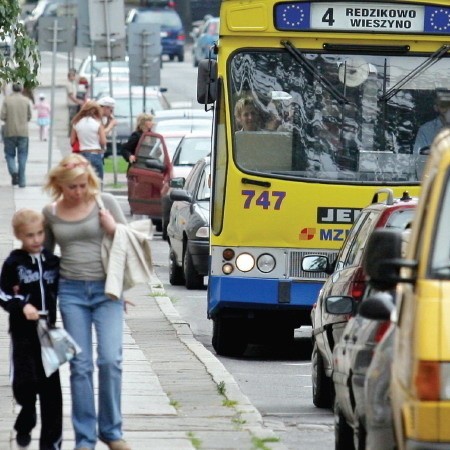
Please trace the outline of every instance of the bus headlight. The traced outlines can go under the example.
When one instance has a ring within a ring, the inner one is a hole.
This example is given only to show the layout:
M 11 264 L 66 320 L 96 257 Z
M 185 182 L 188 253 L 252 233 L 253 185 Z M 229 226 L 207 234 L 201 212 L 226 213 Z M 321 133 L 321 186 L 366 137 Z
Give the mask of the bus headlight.
M 222 270 L 225 275 L 228 275 L 232 273 L 234 269 L 233 265 L 229 263 L 227 263 L 223 265 Z
M 241 253 L 236 259 L 236 265 L 239 270 L 243 272 L 248 272 L 253 269 L 255 265 L 255 261 L 253 257 L 253 256 L 248 253 Z
M 260 271 L 264 273 L 268 273 L 274 270 L 276 263 L 275 258 L 271 255 L 266 253 L 259 256 L 257 260 L 257 266 Z

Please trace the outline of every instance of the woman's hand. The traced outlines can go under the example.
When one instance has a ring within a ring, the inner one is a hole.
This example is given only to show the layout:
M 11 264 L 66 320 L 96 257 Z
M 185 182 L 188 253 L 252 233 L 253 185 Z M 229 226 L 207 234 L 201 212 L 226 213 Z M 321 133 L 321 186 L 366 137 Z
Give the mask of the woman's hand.
M 34 321 L 39 319 L 39 311 L 32 305 L 28 303 L 24 306 L 23 311 L 23 312 L 27 320 L 34 320 Z
M 115 220 L 109 211 L 105 209 L 101 209 L 99 213 L 100 215 L 100 223 L 102 227 L 108 235 L 114 235 L 116 228 L 117 224 L 116 224 Z

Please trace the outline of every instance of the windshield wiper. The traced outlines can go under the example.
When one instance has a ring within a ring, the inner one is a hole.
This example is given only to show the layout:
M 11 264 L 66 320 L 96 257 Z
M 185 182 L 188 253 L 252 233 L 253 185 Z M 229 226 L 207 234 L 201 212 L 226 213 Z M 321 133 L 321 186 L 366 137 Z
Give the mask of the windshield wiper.
M 342 104 L 348 104 L 350 103 L 348 99 L 338 91 L 334 87 L 327 79 L 323 77 L 305 57 L 302 52 L 295 47 L 290 41 L 281 41 L 281 45 L 283 45 L 286 49 L 300 65 L 306 69 L 314 78 L 318 80 L 321 84 L 332 96 L 337 101 Z
M 395 95 L 397 91 L 409 81 L 416 77 L 430 67 L 439 61 L 450 49 L 450 45 L 444 43 L 436 52 L 431 55 L 424 61 L 414 69 L 408 74 L 400 80 L 383 95 L 379 100 L 386 102 Z

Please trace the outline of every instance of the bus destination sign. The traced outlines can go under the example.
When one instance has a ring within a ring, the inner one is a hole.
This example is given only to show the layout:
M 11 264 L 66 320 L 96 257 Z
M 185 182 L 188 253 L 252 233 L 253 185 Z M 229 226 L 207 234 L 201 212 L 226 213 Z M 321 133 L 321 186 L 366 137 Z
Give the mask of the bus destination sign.
M 347 31 L 386 33 L 412 33 L 441 34 L 446 35 L 450 34 L 450 8 L 430 5 L 377 3 L 367 3 L 319 2 L 287 2 L 275 4 L 275 27 L 282 31 Z

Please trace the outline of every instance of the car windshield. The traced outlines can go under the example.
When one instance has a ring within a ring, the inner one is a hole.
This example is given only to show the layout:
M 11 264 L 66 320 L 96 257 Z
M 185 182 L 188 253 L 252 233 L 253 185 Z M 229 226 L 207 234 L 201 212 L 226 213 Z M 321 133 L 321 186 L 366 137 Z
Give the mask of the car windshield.
M 202 201 L 209 201 L 211 192 L 210 189 L 210 181 L 209 183 L 210 175 L 210 165 L 206 164 L 203 171 L 202 171 L 199 182 L 199 186 L 197 194 L 197 200 Z
M 435 58 L 410 55 L 404 56 L 357 54 L 315 53 L 286 48 L 278 51 L 259 51 L 245 50 L 234 54 L 230 61 L 231 108 L 234 112 L 234 157 L 238 165 L 247 171 L 262 172 L 274 177 L 290 177 L 339 181 L 343 183 L 419 183 L 427 156 L 414 146 L 420 125 L 437 119 L 434 103 L 439 91 L 450 89 L 450 58 L 443 52 Z M 256 126 L 250 131 L 244 126 L 242 117 L 235 115 L 241 110 L 238 101 L 250 99 L 257 117 Z
M 211 137 L 193 137 L 191 138 L 184 138 L 181 142 L 174 157 L 173 164 L 179 166 L 193 166 L 200 159 L 208 155 L 211 151 Z

